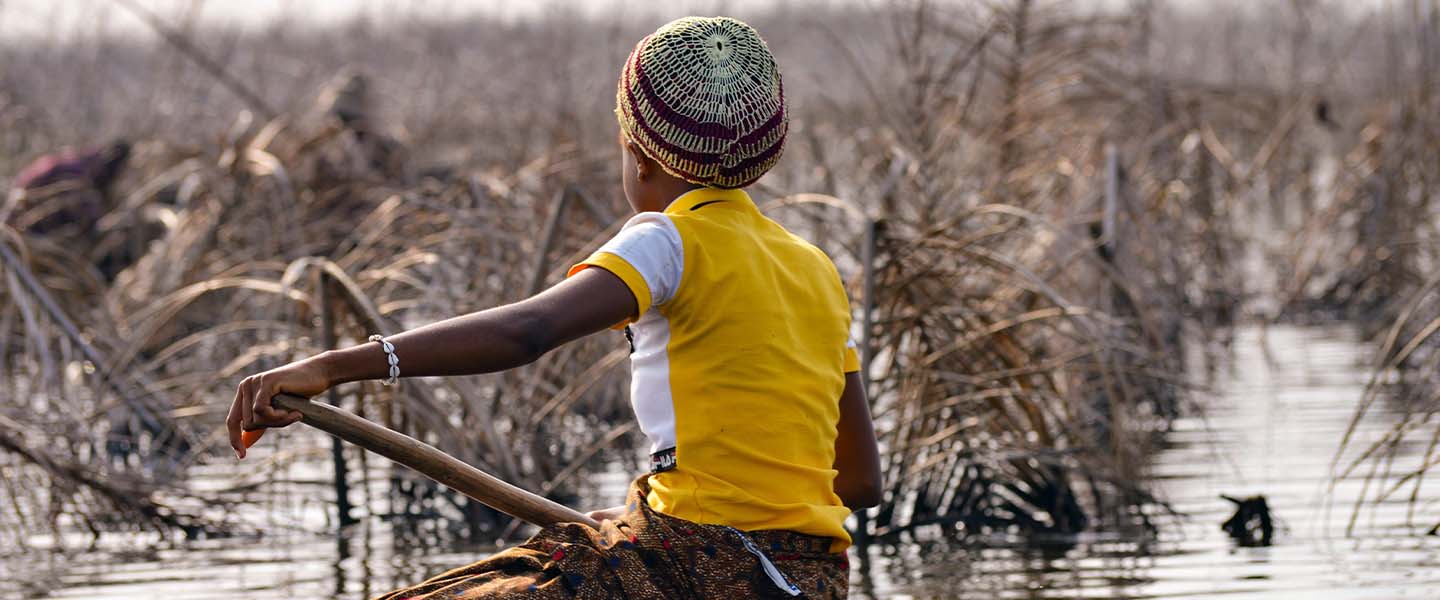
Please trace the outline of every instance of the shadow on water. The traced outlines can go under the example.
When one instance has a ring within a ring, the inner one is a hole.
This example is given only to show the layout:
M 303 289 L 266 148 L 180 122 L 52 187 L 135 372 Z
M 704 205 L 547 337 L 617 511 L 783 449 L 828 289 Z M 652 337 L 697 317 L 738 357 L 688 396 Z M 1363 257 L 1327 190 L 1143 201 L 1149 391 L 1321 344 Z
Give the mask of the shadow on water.
M 1328 466 L 1366 380 L 1364 346 L 1350 328 L 1332 327 L 1242 328 L 1234 344 L 1234 354 L 1217 372 L 1214 395 L 1201 402 L 1205 414 L 1181 418 L 1148 468 L 1151 486 L 1184 517 L 1154 515 L 1159 535 L 1092 532 L 1056 543 L 1028 544 L 1013 540 L 946 541 L 942 538 L 871 547 L 866 557 L 852 556 L 852 598 L 1343 598 L 1431 598 L 1440 587 L 1440 540 L 1406 524 L 1407 505 L 1401 500 L 1367 508 L 1355 537 L 1341 535 L 1359 484 L 1341 483 L 1327 500 Z M 422 533 L 372 518 L 350 528 L 342 538 L 300 533 L 194 542 L 173 548 L 140 552 L 117 548 L 74 554 L 12 557 L 0 562 L 6 572 L 44 574 L 56 598 L 357 598 L 368 597 L 484 556 L 494 548 L 461 548 L 435 543 Z M 1264 494 L 1276 519 L 1273 546 L 1241 547 L 1219 527 L 1235 509 L 1221 494 L 1242 498 Z M 1377 436 L 1395 422 L 1394 408 L 1361 424 L 1360 436 Z M 601 486 L 600 496 L 618 495 L 623 489 L 623 473 Z M 41 590 L 0 587 L 0 593 L 35 596 Z M 1434 506 L 1440 495 L 1431 491 L 1420 506 Z M 324 503 L 312 503 L 308 511 L 324 512 Z

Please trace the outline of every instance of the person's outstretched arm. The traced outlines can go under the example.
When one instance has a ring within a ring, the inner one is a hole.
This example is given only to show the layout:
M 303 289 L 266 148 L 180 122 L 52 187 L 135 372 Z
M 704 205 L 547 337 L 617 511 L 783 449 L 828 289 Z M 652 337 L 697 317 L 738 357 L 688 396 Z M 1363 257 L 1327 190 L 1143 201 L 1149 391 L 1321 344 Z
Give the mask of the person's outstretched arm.
M 448 319 L 385 338 L 394 346 L 402 377 L 466 375 L 499 371 L 527 364 L 564 343 L 607 328 L 638 314 L 636 297 L 619 277 L 598 267 L 583 270 L 535 296 L 516 303 Z M 232 448 L 240 459 L 246 456 L 240 433 L 270 427 L 284 427 L 298 421 L 301 415 L 270 407 L 270 399 L 282 392 L 311 397 L 341 383 L 388 377 L 389 362 L 380 345 L 373 342 L 339 350 L 333 350 L 246 378 L 239 384 L 226 423 Z
M 878 447 L 869 409 L 867 396 L 858 372 L 845 373 L 845 386 L 840 399 L 840 415 L 835 446 L 835 468 L 838 472 L 834 482 L 835 491 L 846 507 L 854 511 L 871 507 L 880 503 L 882 482 L 879 464 Z

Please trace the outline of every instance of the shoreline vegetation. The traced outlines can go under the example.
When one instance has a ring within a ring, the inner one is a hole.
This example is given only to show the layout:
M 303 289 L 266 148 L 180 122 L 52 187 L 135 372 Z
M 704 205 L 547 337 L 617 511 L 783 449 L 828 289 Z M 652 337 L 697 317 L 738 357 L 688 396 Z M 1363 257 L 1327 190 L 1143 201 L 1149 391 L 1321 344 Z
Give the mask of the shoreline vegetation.
M 1440 6 L 1429 0 L 1394 1 L 1356 12 L 1338 1 L 1294 0 L 1265 13 L 1236 4 L 1204 12 L 1156 0 L 1095 12 L 1056 1 L 1010 0 L 991 4 L 914 2 L 745 14 L 778 54 L 794 110 L 786 158 L 754 190 L 766 213 L 814 241 L 835 258 L 850 291 L 884 457 L 885 503 L 858 517 L 858 537 L 885 544 L 905 536 L 999 536 L 1052 540 L 1093 529 L 1152 530 L 1169 508 L 1139 482 L 1171 419 L 1200 413 L 1210 361 L 1184 358 L 1225 352 L 1236 323 L 1350 319 L 1370 329 L 1379 358 L 1371 391 L 1357 401 L 1357 422 L 1373 402 L 1405 402 L 1413 414 L 1387 440 L 1337 440 L 1336 477 L 1369 477 L 1379 495 L 1414 494 L 1437 461 L 1440 355 L 1440 206 Z M 133 151 L 94 221 L 40 227 L 65 202 L 92 191 L 64 183 L 11 193 L 0 229 L 0 472 L 0 545 L 25 553 L 32 538 L 69 539 L 62 533 L 153 532 L 160 540 L 257 533 L 244 510 L 323 446 L 276 439 L 268 476 L 199 489 L 191 474 L 226 464 L 221 422 L 236 377 L 313 352 L 524 297 L 549 283 L 619 227 L 626 209 L 615 182 L 614 75 L 633 39 L 656 23 L 553 16 L 529 22 L 356 23 L 299 34 L 282 25 L 254 34 L 188 30 L 158 17 L 166 42 L 77 37 L 61 48 L 0 43 L 0 185 L 39 154 L 123 137 Z M 641 472 L 639 437 L 629 411 L 624 337 L 604 334 L 564 347 L 521 369 L 491 376 L 346 386 L 327 399 L 525 488 L 575 507 L 586 496 L 586 473 L 605 463 Z M 390 512 L 444 536 L 485 542 L 517 535 L 510 518 L 398 469 L 384 486 Z M 369 460 L 355 448 L 327 447 L 342 493 L 336 521 L 373 517 Z M 1391 469 L 1387 460 L 1415 443 L 1427 448 L 1419 470 Z M 1414 516 L 1419 532 L 1440 520 L 1422 510 Z

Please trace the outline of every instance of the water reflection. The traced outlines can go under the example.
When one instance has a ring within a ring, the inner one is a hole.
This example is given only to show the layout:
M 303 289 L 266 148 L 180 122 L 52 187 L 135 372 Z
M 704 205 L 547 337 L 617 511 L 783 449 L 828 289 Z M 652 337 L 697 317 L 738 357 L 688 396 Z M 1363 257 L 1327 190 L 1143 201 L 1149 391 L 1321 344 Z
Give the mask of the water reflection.
M 998 538 L 958 543 L 939 535 L 871 548 L 864 556 L 852 555 L 852 597 L 865 599 L 1074 598 L 1435 598 L 1440 587 L 1440 537 L 1419 535 L 1408 523 L 1411 507 L 1401 498 L 1362 511 L 1357 537 L 1342 537 L 1360 483 L 1340 484 L 1327 511 L 1328 466 L 1365 381 L 1362 348 L 1351 329 L 1331 327 L 1240 330 L 1230 359 L 1219 367 L 1215 395 L 1201 402 L 1206 412 L 1180 420 L 1148 470 L 1158 496 L 1187 516 L 1151 515 L 1159 532 L 1097 532 L 1039 546 Z M 177 599 L 317 597 L 343 599 L 366 598 L 485 556 L 495 548 L 439 546 L 434 532 L 403 520 L 368 518 L 336 538 L 290 529 L 264 538 L 198 541 L 158 550 L 113 547 L 75 554 L 20 554 L 0 560 L 8 575 L 0 593 L 32 597 L 49 588 L 57 598 Z M 1266 495 L 1278 520 L 1274 547 L 1238 547 L 1219 527 L 1233 509 L 1220 495 Z M 1356 435 L 1374 437 L 1394 423 L 1394 412 L 1366 422 Z M 624 473 L 600 487 L 598 506 L 624 492 Z M 325 503 L 309 502 L 297 522 L 324 522 Z M 1432 492 L 1421 498 L 1421 506 L 1435 506 L 1440 496 Z M 387 478 L 381 473 L 367 480 L 384 486 Z M 16 581 L 49 582 L 26 588 Z M 382 488 L 369 497 L 384 498 Z
M 854 595 L 865 598 L 1417 598 L 1440 597 L 1440 539 L 1420 535 L 1408 522 L 1409 504 L 1402 499 L 1363 509 L 1359 536 L 1342 537 L 1361 484 L 1348 481 L 1337 486 L 1328 511 L 1325 495 L 1331 460 L 1365 382 L 1364 357 L 1356 333 L 1345 327 L 1305 328 L 1242 329 L 1235 341 L 1233 356 L 1219 366 L 1214 396 L 1201 403 L 1205 413 L 1178 421 L 1164 451 L 1155 456 L 1148 473 L 1160 496 L 1187 517 L 1157 517 L 1158 536 L 1109 534 L 1082 536 L 1071 546 L 1030 547 L 991 542 L 966 544 L 918 543 L 871 549 L 868 560 L 855 561 Z M 1234 508 L 1219 495 L 1266 495 L 1277 518 L 1278 529 L 1273 547 L 1239 547 L 1219 527 Z M 1357 435 L 1363 439 L 1381 434 L 1395 422 L 1395 412 L 1366 421 Z M 1433 507 L 1440 495 L 1432 492 L 1419 501 Z M 1424 448 L 1401 449 L 1413 456 Z

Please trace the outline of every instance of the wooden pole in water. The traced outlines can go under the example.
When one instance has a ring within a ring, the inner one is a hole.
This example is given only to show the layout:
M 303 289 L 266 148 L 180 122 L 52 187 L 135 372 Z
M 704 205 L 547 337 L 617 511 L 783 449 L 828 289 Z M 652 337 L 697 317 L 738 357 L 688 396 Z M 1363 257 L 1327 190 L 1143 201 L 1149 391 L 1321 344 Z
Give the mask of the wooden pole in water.
M 447 454 L 430 445 L 362 418 L 342 409 L 288 394 L 272 397 L 272 406 L 303 414 L 303 423 L 390 459 L 495 509 L 528 522 L 541 526 L 572 522 L 599 529 L 598 522 L 575 510 L 505 482 Z
M 351 513 L 347 469 L 342 442 L 337 438 L 332 438 L 332 453 L 333 475 L 336 498 L 338 527 L 342 529 L 347 526 L 356 523 L 357 519 Z M 335 349 L 337 345 L 336 325 L 330 290 L 332 284 L 331 277 L 322 271 L 318 276 L 322 343 L 326 349 Z M 341 399 L 339 393 L 334 387 L 327 391 L 327 399 L 332 406 L 339 406 Z
M 1124 209 L 1122 196 L 1123 174 L 1118 147 L 1113 143 L 1108 143 L 1105 147 L 1106 172 L 1102 238 L 1112 265 L 1116 272 L 1123 274 L 1124 266 L 1121 253 L 1124 249 L 1120 239 L 1120 212 Z M 1128 455 L 1124 450 L 1120 435 L 1124 428 L 1124 408 L 1121 404 L 1121 384 L 1107 383 L 1109 429 L 1108 433 L 1113 454 L 1122 474 L 1130 474 Z M 1115 317 L 1126 318 L 1133 316 L 1133 305 L 1120 303 L 1125 297 L 1123 292 L 1115 282 L 1107 280 L 1102 297 L 1106 311 Z

